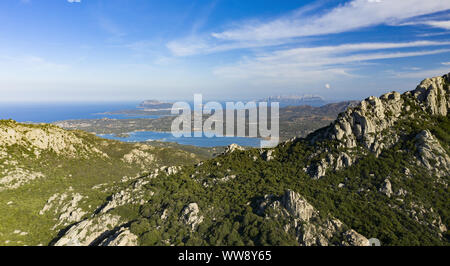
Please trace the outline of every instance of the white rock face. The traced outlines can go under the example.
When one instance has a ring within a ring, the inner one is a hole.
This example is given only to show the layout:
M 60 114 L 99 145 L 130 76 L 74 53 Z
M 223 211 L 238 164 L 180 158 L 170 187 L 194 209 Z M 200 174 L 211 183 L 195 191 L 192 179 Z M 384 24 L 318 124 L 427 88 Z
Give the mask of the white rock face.
M 436 115 L 446 116 L 450 107 L 449 85 L 450 81 L 450 73 L 442 77 L 429 78 L 422 81 L 418 87 L 412 93 L 428 110 L 431 114 Z
M 414 118 L 418 112 L 408 112 L 413 108 L 419 108 L 430 115 L 435 115 L 446 116 L 450 107 L 450 73 L 441 77 L 436 77 L 424 80 L 420 84 L 414 91 L 408 92 L 401 95 L 397 92 L 386 93 L 379 98 L 372 96 L 366 99 L 356 106 L 348 108 L 345 112 L 341 113 L 332 125 L 326 130 L 319 132 L 311 137 L 311 141 L 314 142 L 325 140 L 338 140 L 340 148 L 352 149 L 357 147 L 362 147 L 378 156 L 383 150 L 392 146 L 399 140 L 400 136 L 392 128 L 395 123 L 400 120 Z M 308 167 L 307 172 L 314 178 L 320 178 L 324 176 L 328 168 L 332 167 L 335 171 L 342 167 L 351 165 L 356 160 L 348 154 L 344 153 L 336 158 L 328 157 Z M 321 150 L 318 154 L 328 152 Z M 428 163 L 424 159 L 423 163 Z M 447 164 L 441 161 L 441 164 Z
M 70 195 L 67 193 L 58 194 L 58 192 L 48 199 L 45 205 L 39 214 L 42 215 L 53 210 L 53 214 L 57 215 L 57 222 L 52 229 L 55 229 L 61 225 L 66 226 L 79 221 L 88 213 L 79 207 L 79 203 L 85 198 L 78 193 Z
M 101 210 L 100 213 L 105 213 L 112 209 L 119 207 L 117 206 L 122 206 L 126 204 L 144 204 L 150 197 L 154 195 L 154 192 L 149 190 L 143 189 L 143 186 L 150 182 L 147 178 L 142 178 L 135 181 L 132 186 L 126 188 L 117 193 L 113 194 L 111 198 Z
M 347 246 L 370 246 L 369 241 L 368 239 L 355 231 L 356 230 L 351 229 L 343 234 L 344 236 L 344 240 L 342 243 L 342 245 Z
M 352 159 L 347 153 L 341 152 L 336 161 L 336 165 L 335 169 L 338 170 L 342 168 L 348 167 L 348 166 L 352 165 L 353 161 Z
M 301 221 L 308 222 L 309 220 L 315 213 L 316 212 L 313 206 L 311 205 L 303 198 L 298 194 L 292 191 L 288 190 L 284 195 L 282 201 L 283 206 L 285 207 L 290 214 L 296 217 L 298 217 Z
M 113 215 L 109 214 L 104 214 L 98 215 L 90 219 L 85 220 L 75 225 L 68 230 L 63 237 L 58 240 L 55 244 L 55 246 L 66 246 L 77 245 L 86 246 L 96 244 L 96 242 L 101 242 L 114 228 L 119 225 L 120 221 L 120 216 Z
M 182 211 L 181 220 L 187 225 L 191 226 L 191 230 L 195 230 L 199 224 L 203 222 L 204 217 L 200 215 L 200 211 L 198 206 L 197 203 L 189 203 Z
M 391 183 L 389 179 L 385 179 L 384 182 L 380 188 L 379 191 L 384 194 L 388 197 L 391 197 L 392 193 L 393 195 L 392 187 Z
M 315 245 L 324 246 L 335 244 L 330 241 L 335 237 L 341 240 L 340 245 L 364 245 L 368 244 L 368 240 L 363 236 L 353 231 L 349 232 L 344 230 L 344 224 L 339 220 L 332 217 L 325 219 L 321 218 L 318 211 L 299 194 L 291 190 L 287 190 L 280 200 L 274 200 L 274 196 L 266 195 L 262 201 L 257 211 L 260 215 L 265 214 L 267 219 L 276 219 L 284 217 L 289 217 L 292 222 L 284 225 L 285 231 L 294 230 L 299 245 L 306 246 L 311 246 Z M 268 210 L 274 210 L 269 213 Z
M 379 153 L 380 145 L 377 141 L 376 137 L 378 133 L 390 127 L 399 119 L 403 106 L 404 101 L 398 92 L 393 92 L 384 95 L 379 98 L 372 96 L 361 102 L 360 105 L 349 109 L 345 112 L 340 114 L 334 124 L 329 136 L 330 138 L 342 141 L 345 147 L 350 148 L 356 147 L 357 143 L 361 144 L 365 147 L 373 152 Z
M 100 245 L 103 246 L 137 246 L 138 244 L 138 237 L 132 233 L 131 233 L 129 229 L 122 227 L 116 232 L 112 235 L 103 241 Z
M 425 130 L 416 135 L 416 145 L 418 152 L 417 156 L 419 160 L 419 162 L 429 170 L 436 172 L 440 176 L 449 175 L 450 171 L 450 158 L 449 156 L 436 138 L 432 134 L 429 130 Z
M 178 173 L 181 169 L 181 167 L 179 166 L 164 166 L 160 168 L 159 171 L 164 172 L 168 175 L 172 175 Z
M 229 145 L 224 151 L 222 154 L 225 155 L 223 154 L 228 154 L 233 152 L 236 151 L 244 150 L 244 148 L 238 145 L 233 143 L 234 144 Z

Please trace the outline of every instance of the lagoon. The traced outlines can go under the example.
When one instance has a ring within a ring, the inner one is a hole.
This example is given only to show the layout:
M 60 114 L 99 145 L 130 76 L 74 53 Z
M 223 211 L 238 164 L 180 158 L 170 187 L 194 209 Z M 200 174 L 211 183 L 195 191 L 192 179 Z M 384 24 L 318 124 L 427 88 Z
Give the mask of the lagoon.
M 119 137 L 112 134 L 99 134 L 98 136 L 108 139 L 118 140 L 125 142 L 138 142 L 151 141 L 174 142 L 184 145 L 190 145 L 202 147 L 206 147 L 227 146 L 234 143 L 241 146 L 256 147 L 260 147 L 260 139 L 256 138 L 240 137 L 215 137 L 209 138 L 205 136 L 201 137 L 182 137 L 178 138 L 174 137 L 171 133 L 167 132 L 146 131 L 130 132 L 127 137 Z

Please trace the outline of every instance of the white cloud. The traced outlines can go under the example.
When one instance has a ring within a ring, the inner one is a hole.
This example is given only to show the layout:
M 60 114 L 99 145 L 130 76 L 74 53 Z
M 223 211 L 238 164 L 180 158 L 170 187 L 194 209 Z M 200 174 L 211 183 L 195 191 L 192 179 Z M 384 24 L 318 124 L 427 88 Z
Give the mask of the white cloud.
M 447 29 L 445 30 L 450 30 L 450 21 L 424 21 L 423 24 L 438 28 Z
M 201 36 L 193 36 L 169 42 L 166 47 L 175 55 L 180 56 L 218 52 L 236 49 L 272 46 L 290 43 L 306 37 L 340 33 L 383 24 L 398 25 L 417 16 L 427 15 L 450 9 L 450 1 L 446 0 L 382 0 L 355 0 L 339 5 L 320 14 L 310 14 L 320 5 L 316 4 L 301 8 L 293 12 L 269 21 L 258 21 L 252 20 L 241 22 L 236 22 L 235 26 L 220 32 L 215 32 Z M 447 24 L 440 22 L 433 22 L 435 26 L 443 27 Z
M 286 49 L 258 55 L 254 57 L 248 57 L 240 62 L 230 65 L 216 68 L 214 72 L 217 76 L 242 79 L 257 78 L 272 79 L 317 80 L 326 80 L 330 77 L 351 76 L 354 68 L 373 60 L 388 59 L 410 57 L 444 53 L 450 52 L 450 48 L 431 49 L 415 51 L 386 51 L 391 49 L 432 46 L 449 46 L 450 42 L 440 42 L 419 41 L 415 42 L 391 43 L 370 43 L 350 44 L 305 48 Z M 384 51 L 372 52 L 380 49 L 384 49 Z
M 409 26 L 420 25 L 424 25 L 436 28 L 442 28 L 440 29 L 450 30 L 450 21 L 448 20 L 422 20 L 420 21 L 406 22 L 398 24 L 394 24 L 392 25 L 401 26 Z M 436 36 L 441 35 L 448 34 L 448 32 L 438 32 L 440 33 L 436 33 L 422 34 L 422 36 Z
M 324 85 L 326 86 L 325 87 L 326 89 L 330 89 L 331 87 L 332 86 L 328 83 Z
M 294 42 L 294 40 L 255 40 L 228 42 L 229 41 L 221 42 L 223 41 L 216 42 L 209 37 L 204 39 L 200 37 L 189 37 L 182 39 L 168 42 L 166 46 L 175 56 L 187 56 L 199 54 L 209 54 L 213 53 L 226 51 L 239 49 L 256 48 L 263 47 L 281 45 L 286 44 Z M 297 40 L 296 43 L 300 43 Z
M 361 0 L 355 0 L 348 3 L 336 7 L 328 12 L 321 15 L 309 16 L 298 16 L 294 15 L 282 17 L 272 21 L 261 23 L 249 23 L 234 29 L 227 30 L 222 32 L 214 33 L 211 35 L 217 39 L 230 40 L 261 40 L 287 38 L 339 33 L 376 25 L 404 20 L 412 17 L 429 14 L 445 10 L 450 9 L 450 1 L 446 0 L 403 0 L 401 1 L 395 0 L 373 1 Z
M 441 64 L 443 65 L 450 66 L 450 62 L 442 62 Z
M 433 77 L 440 76 L 442 75 L 450 72 L 448 68 L 434 68 L 436 69 L 431 69 L 415 71 L 399 72 L 393 72 L 394 77 L 399 78 L 406 78 L 423 79 L 429 77 Z
M 66 0 L 70 3 L 81 3 L 81 0 Z

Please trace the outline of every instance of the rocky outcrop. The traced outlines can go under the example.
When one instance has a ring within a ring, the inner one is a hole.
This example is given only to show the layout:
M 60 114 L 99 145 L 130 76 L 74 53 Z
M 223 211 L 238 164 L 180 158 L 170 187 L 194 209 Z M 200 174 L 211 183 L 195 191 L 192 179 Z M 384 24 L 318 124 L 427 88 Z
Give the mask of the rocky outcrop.
M 438 234 L 440 238 L 443 238 L 443 233 L 447 232 L 447 225 L 443 224 L 442 219 L 439 214 L 439 213 L 435 211 L 432 207 L 427 207 L 421 203 L 417 202 L 410 202 L 409 205 L 403 206 L 403 210 L 413 219 L 420 224 L 424 225 L 435 230 Z M 430 218 L 432 219 L 427 219 L 427 217 Z
M 147 152 L 153 150 L 153 147 L 146 145 L 142 145 L 138 144 L 134 146 L 137 147 L 128 153 L 123 156 L 122 160 L 127 163 L 130 164 L 136 164 L 142 167 L 149 167 L 150 164 L 154 163 L 155 159 L 153 154 L 150 154 Z
M 232 144 L 226 147 L 222 154 L 223 155 L 231 153 L 235 151 L 240 151 L 244 150 L 244 148 L 238 145 L 239 144 Z
M 291 215 L 300 219 L 305 222 L 308 222 L 312 216 L 316 214 L 316 212 L 313 206 L 311 205 L 303 198 L 298 194 L 290 190 L 287 190 L 283 196 L 282 200 L 282 204 L 290 214 Z
M 195 230 L 199 224 L 203 222 L 204 217 L 200 215 L 200 211 L 198 206 L 197 203 L 191 203 L 186 206 L 182 209 L 180 220 L 185 224 L 191 227 L 191 230 Z
M 426 112 L 432 115 L 439 115 L 446 116 L 450 107 L 449 80 L 449 74 L 443 76 L 424 80 L 420 84 L 414 91 L 405 93 L 403 97 L 397 92 L 386 93 L 379 98 L 372 96 L 364 100 L 357 107 L 349 108 L 346 112 L 341 113 L 328 134 L 330 138 L 342 141 L 346 147 L 350 148 L 354 147 L 359 143 L 373 152 L 377 152 L 381 146 L 377 139 L 379 133 L 393 125 L 396 121 L 405 117 L 411 107 L 409 103 L 406 103 L 404 98 L 408 98 L 420 106 L 423 106 Z
M 449 175 L 450 171 L 450 158 L 439 142 L 432 134 L 429 130 L 424 130 L 416 136 L 417 157 L 420 164 L 427 168 L 428 170 L 436 172 L 437 176 L 442 176 Z
M 369 241 L 367 238 L 360 234 L 355 231 L 355 230 L 352 229 L 347 231 L 343 234 L 344 240 L 342 243 L 343 246 L 370 246 Z
M 345 112 L 340 114 L 328 133 L 327 138 L 341 141 L 342 145 L 347 148 L 354 148 L 359 144 L 373 152 L 378 153 L 384 148 L 383 143 L 378 141 L 380 137 L 379 133 L 384 130 L 390 127 L 401 117 L 404 101 L 398 92 L 393 92 L 384 95 L 379 98 L 372 96 L 364 100 L 357 106 L 349 109 Z
M 86 197 L 84 197 L 78 193 L 71 194 L 65 193 L 60 194 L 56 193 L 48 199 L 42 210 L 38 214 L 43 215 L 48 212 L 52 212 L 55 216 L 56 214 L 55 220 L 58 222 L 54 225 L 53 230 L 61 226 L 66 226 L 73 223 L 78 222 L 88 213 L 79 206 L 80 202 Z
M 101 246 L 137 246 L 138 244 L 138 237 L 132 233 L 131 233 L 129 229 L 125 227 L 121 227 L 121 228 L 100 243 Z
M 289 218 L 291 221 L 284 225 L 285 231 L 293 230 L 300 245 L 306 246 L 321 245 L 319 246 L 337 245 L 369 245 L 368 239 L 353 230 L 347 230 L 345 225 L 338 219 L 330 217 L 324 219 L 320 217 L 319 212 L 299 194 L 288 189 L 279 200 L 274 196 L 267 195 L 259 203 L 258 209 L 256 210 L 258 214 L 263 215 L 267 218 L 274 219 Z M 340 239 L 341 243 L 334 243 L 332 239 Z
M 12 120 L 2 120 L 0 123 L 0 149 L 2 150 L 8 147 L 15 145 L 26 147 L 34 156 L 39 157 L 40 154 L 45 151 L 50 151 L 61 155 L 65 155 L 73 157 L 80 157 L 92 154 L 95 154 L 107 157 L 107 155 L 91 145 L 86 143 L 72 132 L 60 128 L 56 126 L 45 124 L 40 125 L 24 124 L 18 123 Z
M 99 211 L 102 213 L 105 213 L 112 209 L 119 207 L 117 206 L 122 206 L 126 204 L 143 204 L 148 201 L 151 196 L 153 196 L 154 192 L 144 189 L 142 187 L 150 182 L 147 178 L 140 178 L 132 183 L 132 185 L 112 195 L 105 205 L 101 207 Z
M 164 166 L 160 168 L 159 171 L 162 172 L 166 173 L 168 175 L 173 175 L 177 173 L 181 170 L 181 167 L 179 166 Z
M 450 73 L 441 77 L 436 77 L 423 80 L 415 90 L 401 94 L 397 92 L 386 93 L 379 98 L 372 96 L 362 101 L 359 105 L 348 108 L 345 112 L 341 113 L 332 125 L 327 128 L 312 133 L 308 138 L 312 143 L 333 140 L 338 142 L 338 148 L 342 149 L 351 150 L 360 147 L 378 156 L 383 150 L 392 146 L 400 139 L 400 133 L 394 129 L 394 125 L 400 120 L 404 120 L 419 117 L 421 114 L 446 116 L 450 107 Z M 319 178 L 324 176 L 328 168 L 333 168 L 333 170 L 338 170 L 344 166 L 349 166 L 358 159 L 350 156 L 346 153 L 319 160 L 307 167 L 307 172 L 314 178 Z M 329 153 L 323 150 L 316 154 Z
M 438 115 L 445 116 L 448 114 L 450 107 L 450 87 L 449 89 L 450 81 L 450 73 L 441 77 L 430 78 L 426 79 L 420 83 L 418 87 L 413 91 L 411 93 L 427 111 L 433 115 Z
M 353 159 L 347 153 L 343 152 L 341 152 L 337 158 L 336 162 L 335 169 L 338 170 L 342 168 L 345 168 L 353 164 Z
M 274 150 L 273 149 L 270 149 L 266 150 L 262 150 L 261 153 L 263 157 L 264 160 L 266 161 L 270 161 L 274 159 L 276 157 L 273 154 Z
M 120 216 L 108 214 L 101 214 L 80 222 L 69 229 L 55 244 L 55 246 L 71 246 L 82 245 L 80 246 L 96 245 L 109 238 L 113 235 L 116 230 L 115 229 L 120 223 L 121 219 Z
M 330 151 L 326 157 L 321 159 L 317 162 L 310 165 L 306 169 L 306 171 L 312 178 L 317 179 L 324 177 L 327 173 L 327 169 L 332 168 L 334 170 L 338 170 L 348 166 L 352 165 L 354 160 L 351 156 L 344 152 L 341 152 L 334 156 Z M 329 152 L 326 150 L 322 152 Z
M 383 183 L 379 189 L 379 191 L 388 197 L 391 197 L 392 193 L 393 195 L 392 187 L 391 183 L 389 179 L 385 179 Z
M 2 176 L 4 176 L 0 178 L 0 191 L 7 189 L 15 189 L 20 187 L 34 180 L 39 178 L 43 178 L 44 176 L 42 173 L 38 172 L 33 172 L 26 169 L 18 168 L 20 167 L 14 167 L 16 168 L 3 170 L 2 172 Z

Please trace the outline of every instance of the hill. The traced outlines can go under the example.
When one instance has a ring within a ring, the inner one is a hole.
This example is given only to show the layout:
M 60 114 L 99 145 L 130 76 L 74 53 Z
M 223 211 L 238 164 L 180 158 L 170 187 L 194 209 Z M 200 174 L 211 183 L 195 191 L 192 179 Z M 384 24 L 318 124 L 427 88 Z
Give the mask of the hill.
M 70 131 L 48 124 L 35 125 L 18 123 L 11 120 L 0 120 L 0 245 L 47 245 L 58 235 L 59 231 L 89 215 L 114 191 L 129 183 L 133 179 L 146 175 L 150 171 L 185 164 L 191 164 L 210 157 L 204 153 L 196 153 L 196 150 L 161 147 L 141 144 L 131 144 L 105 140 L 83 131 Z
M 6 244 L 95 245 L 359 245 L 368 245 L 370 237 L 379 239 L 382 245 L 449 245 L 450 205 L 448 184 L 450 176 L 450 74 L 439 77 L 426 79 L 413 90 L 402 94 L 391 92 L 378 97 L 370 97 L 340 113 L 335 121 L 303 138 L 294 138 L 271 149 L 245 149 L 233 144 L 217 157 L 205 160 L 183 151 L 105 141 L 80 131 L 67 131 L 51 125 L 24 125 L 9 121 L 1 121 L 2 164 L 5 168 L 1 180 L 4 188 L 0 193 L 1 242 Z M 14 187 L 20 178 L 11 178 L 13 169 L 28 171 L 35 177 Z
M 340 114 L 332 124 L 310 134 L 305 138 L 297 138 L 283 143 L 272 149 L 257 149 L 243 150 L 235 145 L 216 158 L 194 165 L 183 166 L 171 172 L 156 172 L 135 180 L 124 190 L 111 195 L 90 217 L 70 227 L 54 244 L 59 245 L 75 244 L 86 245 L 314 245 L 368 245 L 368 238 L 378 238 L 383 245 L 449 245 L 448 229 L 450 220 L 448 187 L 450 163 L 449 153 L 450 123 L 448 112 L 450 105 L 450 75 L 424 80 L 415 90 L 401 94 L 393 92 L 378 97 L 370 97 Z M 130 203 L 130 197 L 136 200 Z

